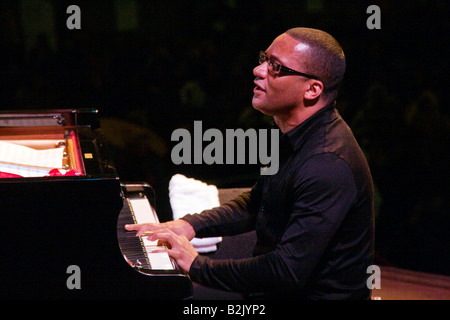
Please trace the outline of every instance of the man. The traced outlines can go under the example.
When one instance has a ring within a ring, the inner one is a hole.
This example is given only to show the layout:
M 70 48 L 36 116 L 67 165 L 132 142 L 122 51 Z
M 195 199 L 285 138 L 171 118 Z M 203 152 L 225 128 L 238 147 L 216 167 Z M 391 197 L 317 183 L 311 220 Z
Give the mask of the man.
M 277 37 L 266 51 L 260 54 L 259 65 L 253 71 L 256 78 L 252 103 L 254 108 L 273 117 L 275 124 L 281 130 L 279 170 L 276 174 L 261 176 L 251 191 L 220 207 L 157 225 L 152 224 L 127 226 L 127 230 L 136 230 L 138 236 L 147 231 L 154 232 L 148 237 L 152 240 L 159 239 L 170 243 L 169 255 L 175 259 L 180 267 L 189 273 L 193 281 L 214 288 L 244 293 L 250 296 L 261 295 L 266 298 L 330 299 L 369 299 L 371 291 L 366 282 L 369 276 L 367 269 L 373 262 L 374 238 L 373 186 L 367 162 L 352 133 L 335 108 L 335 99 L 345 71 L 345 57 L 340 45 L 333 37 L 323 31 L 305 28 L 293 28 Z M 198 254 L 188 241 L 194 237 L 237 234 L 256 229 L 257 241 L 252 258 L 237 260 L 214 260 Z

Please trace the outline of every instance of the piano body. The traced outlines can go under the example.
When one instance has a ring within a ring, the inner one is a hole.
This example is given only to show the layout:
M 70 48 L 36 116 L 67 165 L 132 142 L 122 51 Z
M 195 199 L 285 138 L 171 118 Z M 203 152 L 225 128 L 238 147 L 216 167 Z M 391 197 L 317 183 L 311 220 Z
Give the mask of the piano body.
M 187 274 L 177 268 L 164 252 L 123 229 L 123 224 L 143 221 L 136 218 L 142 209 L 157 222 L 157 216 L 150 201 L 149 186 L 144 183 L 132 184 L 121 183 L 115 168 L 106 151 L 96 110 L 50 110 L 52 111 L 0 112 L 0 184 L 1 236 L 0 299 L 26 298 L 49 299 L 188 299 L 192 297 L 192 284 Z M 55 157 L 61 165 L 57 168 L 52 168 Z M 32 158 L 36 158 L 36 164 L 27 163 Z

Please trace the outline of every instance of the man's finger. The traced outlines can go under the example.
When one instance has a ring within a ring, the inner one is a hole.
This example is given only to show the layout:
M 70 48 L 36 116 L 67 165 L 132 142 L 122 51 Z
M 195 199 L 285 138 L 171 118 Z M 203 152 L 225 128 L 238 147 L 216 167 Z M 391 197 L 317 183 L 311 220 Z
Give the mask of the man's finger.
M 155 230 L 161 230 L 162 228 L 159 224 L 149 223 L 146 223 L 142 224 L 129 224 L 125 225 L 125 229 L 131 231 L 137 231 L 136 234 L 136 236 L 141 236 L 146 234 L 144 233 L 150 233 L 154 231 Z
M 125 229 L 130 231 L 137 230 L 139 229 L 141 225 L 139 224 L 127 224 L 123 227 L 125 227 Z
M 162 240 L 158 240 L 158 241 L 157 245 L 160 246 L 164 247 L 168 249 L 172 249 L 172 245 L 167 241 Z
M 154 231 L 148 235 L 148 240 L 153 240 L 153 241 L 157 240 L 170 243 L 173 246 L 175 244 L 178 236 L 173 232 L 169 230 L 166 229 L 162 231 Z

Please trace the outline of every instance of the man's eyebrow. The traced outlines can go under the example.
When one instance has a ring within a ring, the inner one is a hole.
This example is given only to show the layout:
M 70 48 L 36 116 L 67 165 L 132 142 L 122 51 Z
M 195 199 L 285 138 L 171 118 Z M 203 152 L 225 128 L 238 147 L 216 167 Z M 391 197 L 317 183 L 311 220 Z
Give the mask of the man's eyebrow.
M 268 51 L 264 52 L 266 56 L 270 58 L 272 60 L 276 60 L 277 62 L 281 62 L 279 58 L 275 55 L 274 54 L 268 55 L 267 52 Z

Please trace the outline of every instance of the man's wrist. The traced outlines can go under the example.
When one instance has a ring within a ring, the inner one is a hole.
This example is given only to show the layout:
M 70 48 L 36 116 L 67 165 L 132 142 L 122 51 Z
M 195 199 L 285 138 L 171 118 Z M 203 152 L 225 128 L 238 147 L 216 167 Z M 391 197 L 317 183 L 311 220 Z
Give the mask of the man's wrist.
M 183 222 L 183 234 L 190 240 L 191 240 L 195 237 L 196 233 L 195 230 L 191 224 L 186 220 L 182 218 L 181 219 L 178 219 Z

